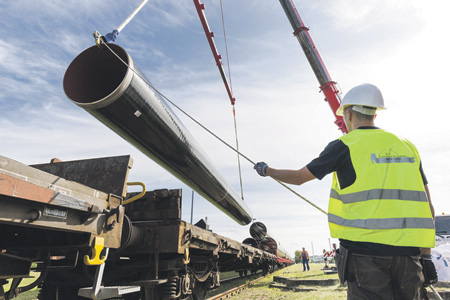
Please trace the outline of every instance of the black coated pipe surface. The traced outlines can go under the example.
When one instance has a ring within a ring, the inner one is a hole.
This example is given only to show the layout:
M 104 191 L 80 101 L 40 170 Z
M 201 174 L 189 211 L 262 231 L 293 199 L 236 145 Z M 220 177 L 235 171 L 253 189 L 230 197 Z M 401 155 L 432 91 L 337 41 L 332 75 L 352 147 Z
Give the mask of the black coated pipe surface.
M 257 241 L 261 241 L 262 240 L 268 235 L 268 231 L 267 228 L 264 223 L 260 222 L 255 222 L 250 226 L 249 231 L 249 232 L 252 238 L 253 238 Z
M 244 239 L 242 243 L 243 244 L 249 245 L 256 248 L 257 246 L 258 248 L 258 242 L 253 238 L 249 237 L 245 239 Z
M 249 230 L 251 237 L 258 242 L 259 248 L 265 251 L 268 251 L 275 254 L 279 257 L 285 258 L 289 256 L 287 252 L 280 244 L 269 232 L 265 224 L 261 222 L 255 222 L 250 226 Z
M 217 207 L 241 225 L 249 224 L 252 219 L 251 212 L 247 206 L 226 182 L 214 167 L 195 140 L 167 104 L 164 98 L 146 82 L 148 81 L 125 50 L 116 44 L 108 44 L 109 48 L 121 58 L 128 66 L 123 63 L 106 47 L 102 49 L 96 46 L 86 49 L 73 60 L 66 71 L 63 81 L 63 85 L 66 96 L 74 103 L 88 112 L 146 155 L 156 162 Z

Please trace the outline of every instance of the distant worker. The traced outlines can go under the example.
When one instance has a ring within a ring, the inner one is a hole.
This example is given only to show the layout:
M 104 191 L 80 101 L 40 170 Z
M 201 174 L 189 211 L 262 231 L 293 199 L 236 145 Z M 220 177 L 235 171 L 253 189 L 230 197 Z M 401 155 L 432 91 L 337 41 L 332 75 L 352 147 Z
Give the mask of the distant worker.
M 303 272 L 306 271 L 306 268 L 307 267 L 308 272 L 310 270 L 309 263 L 309 257 L 308 253 L 305 249 L 304 247 L 302 248 L 301 257 L 303 265 Z M 304 266 L 306 265 L 306 267 Z
M 344 97 L 336 114 L 342 116 L 349 132 L 335 141 L 330 142 L 320 155 L 300 170 L 275 169 L 262 162 L 257 163 L 254 167 L 260 176 L 268 176 L 285 183 L 299 185 L 316 178 L 320 180 L 329 173 L 334 173 L 328 209 L 328 220 L 331 236 L 340 239 L 340 247 L 336 253 L 336 262 L 341 283 L 347 282 L 347 299 L 421 299 L 421 291 L 425 290 L 423 286 L 435 283 L 437 279 L 436 270 L 431 260 L 431 249 L 435 244 L 434 210 L 431 202 L 428 184 L 417 149 L 411 142 L 374 126 L 374 120 L 378 109 L 385 109 L 383 97 L 379 89 L 371 84 L 362 84 L 351 89 Z

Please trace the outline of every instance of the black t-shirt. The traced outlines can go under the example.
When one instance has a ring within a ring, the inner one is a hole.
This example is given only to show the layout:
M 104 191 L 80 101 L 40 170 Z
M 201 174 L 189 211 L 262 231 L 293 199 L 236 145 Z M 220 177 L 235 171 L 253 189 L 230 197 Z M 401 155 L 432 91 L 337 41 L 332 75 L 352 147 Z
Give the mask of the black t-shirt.
M 319 156 L 310 162 L 307 166 L 308 170 L 317 178 L 320 180 L 329 174 L 335 171 L 341 188 L 345 188 L 353 184 L 356 179 L 356 174 L 351 160 L 349 148 L 340 140 L 336 140 L 329 143 Z M 395 255 L 416 255 L 420 254 L 420 249 L 416 247 L 405 247 L 366 242 L 357 242 L 348 240 L 340 239 L 341 245 L 355 253 L 370 255 L 388 256 Z M 422 164 L 420 162 L 420 170 L 424 184 L 424 185 L 428 184 L 427 180 L 422 168 Z M 376 127 L 366 126 L 368 127 L 360 127 L 357 129 L 379 129 Z

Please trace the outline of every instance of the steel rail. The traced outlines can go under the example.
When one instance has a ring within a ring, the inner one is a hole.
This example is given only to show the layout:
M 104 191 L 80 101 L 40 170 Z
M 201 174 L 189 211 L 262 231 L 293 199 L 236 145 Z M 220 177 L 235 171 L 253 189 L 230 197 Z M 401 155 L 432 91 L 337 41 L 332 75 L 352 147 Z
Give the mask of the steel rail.
M 218 300 L 225 299 L 229 298 L 229 296 L 235 293 L 237 293 L 252 285 L 260 280 L 261 280 L 266 277 L 264 276 L 262 276 L 250 282 L 231 289 L 227 291 L 217 295 L 211 297 L 206 299 L 207 300 Z

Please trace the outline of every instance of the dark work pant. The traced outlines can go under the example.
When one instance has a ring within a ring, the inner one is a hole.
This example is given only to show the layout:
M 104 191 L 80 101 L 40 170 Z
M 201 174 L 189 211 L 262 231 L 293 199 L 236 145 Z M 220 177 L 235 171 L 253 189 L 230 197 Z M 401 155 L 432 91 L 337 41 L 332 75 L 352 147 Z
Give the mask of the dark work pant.
M 307 260 L 302 260 L 303 264 L 303 271 L 305 271 L 307 266 L 307 270 L 309 270 L 310 270 L 309 265 L 309 261 Z M 305 266 L 306 263 L 306 267 Z
M 354 300 L 358 299 L 377 300 L 416 300 L 423 299 L 421 296 L 421 290 L 424 280 L 422 271 L 422 267 L 419 261 L 419 256 L 372 256 L 349 253 L 347 259 L 347 269 L 345 277 L 347 281 L 347 300 Z

